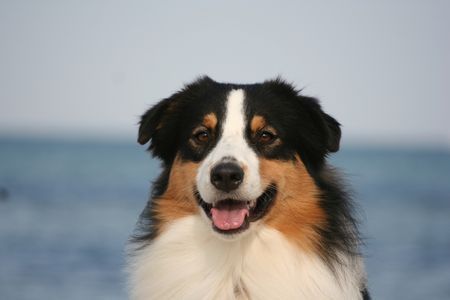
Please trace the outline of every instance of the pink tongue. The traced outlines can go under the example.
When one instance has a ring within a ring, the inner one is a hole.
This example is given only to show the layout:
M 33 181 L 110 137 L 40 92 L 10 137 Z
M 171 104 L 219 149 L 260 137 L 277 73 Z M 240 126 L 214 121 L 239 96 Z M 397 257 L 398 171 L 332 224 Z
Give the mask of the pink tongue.
M 213 208 L 211 210 L 212 218 L 214 225 L 218 228 L 222 230 L 230 230 L 240 228 L 244 222 L 245 218 L 249 214 L 248 208 L 223 209 Z

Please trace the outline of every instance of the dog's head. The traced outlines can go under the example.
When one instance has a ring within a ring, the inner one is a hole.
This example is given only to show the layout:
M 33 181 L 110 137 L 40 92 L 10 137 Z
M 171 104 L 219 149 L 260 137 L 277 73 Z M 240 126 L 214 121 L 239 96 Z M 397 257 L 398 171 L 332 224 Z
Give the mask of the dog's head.
M 300 95 L 292 86 L 279 79 L 251 85 L 223 84 L 204 77 L 158 103 L 143 115 L 140 124 L 138 141 L 142 144 L 150 143 L 149 150 L 163 161 L 168 172 L 163 187 L 156 197 L 167 200 L 155 208 L 160 221 L 191 213 L 201 213 L 214 230 L 224 235 L 236 236 L 261 220 L 280 227 L 282 218 L 297 211 L 292 205 L 296 201 L 303 201 L 298 210 L 299 216 L 322 218 L 321 211 L 316 204 L 300 199 L 318 194 L 312 179 L 322 168 L 326 154 L 339 150 L 340 132 L 339 123 L 322 110 L 316 99 Z

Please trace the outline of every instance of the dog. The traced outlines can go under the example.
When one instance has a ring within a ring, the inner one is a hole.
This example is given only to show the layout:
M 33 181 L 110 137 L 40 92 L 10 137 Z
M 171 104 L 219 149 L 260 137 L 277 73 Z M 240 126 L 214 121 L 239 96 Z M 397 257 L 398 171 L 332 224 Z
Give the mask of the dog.
M 131 243 L 132 247 L 129 264 L 130 276 L 130 297 L 135 300 L 166 299 L 369 299 L 357 225 L 353 215 L 353 205 L 340 176 L 326 161 L 328 154 L 338 151 L 341 136 L 340 123 L 323 111 L 317 99 L 303 95 L 294 86 L 279 78 L 255 84 L 231 84 L 219 83 L 205 76 L 187 85 L 179 91 L 150 108 L 141 118 L 137 142 L 143 145 L 150 142 L 148 150 L 162 161 L 162 173 L 154 183 L 151 198 L 141 215 Z

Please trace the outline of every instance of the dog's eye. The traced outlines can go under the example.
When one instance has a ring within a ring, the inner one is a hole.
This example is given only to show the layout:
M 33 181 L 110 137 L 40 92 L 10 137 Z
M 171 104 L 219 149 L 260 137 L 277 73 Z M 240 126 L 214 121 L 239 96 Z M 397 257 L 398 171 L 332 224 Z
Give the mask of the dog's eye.
M 199 143 L 203 143 L 201 144 L 208 142 L 210 137 L 209 132 L 206 130 L 201 130 L 203 131 L 196 132 L 194 135 L 195 140 Z
M 259 144 L 261 144 L 266 145 L 271 143 L 277 138 L 276 135 L 269 131 L 263 131 L 259 133 L 257 140 Z

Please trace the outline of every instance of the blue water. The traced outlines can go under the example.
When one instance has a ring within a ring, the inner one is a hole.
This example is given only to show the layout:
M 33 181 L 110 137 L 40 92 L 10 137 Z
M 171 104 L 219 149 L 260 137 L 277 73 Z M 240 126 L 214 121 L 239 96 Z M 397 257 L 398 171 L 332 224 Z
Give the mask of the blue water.
M 148 197 L 150 182 L 158 172 L 158 164 L 140 147 L 131 143 L 97 142 L 70 142 L 43 140 L 0 138 L 0 299 L 11 300 L 58 299 L 126 299 L 126 283 L 124 246 Z M 443 150 L 403 150 L 348 148 L 343 150 L 332 158 L 333 163 L 342 169 L 351 183 L 360 207 L 360 217 L 366 245 L 365 251 L 370 290 L 375 299 L 450 299 L 450 152 Z

